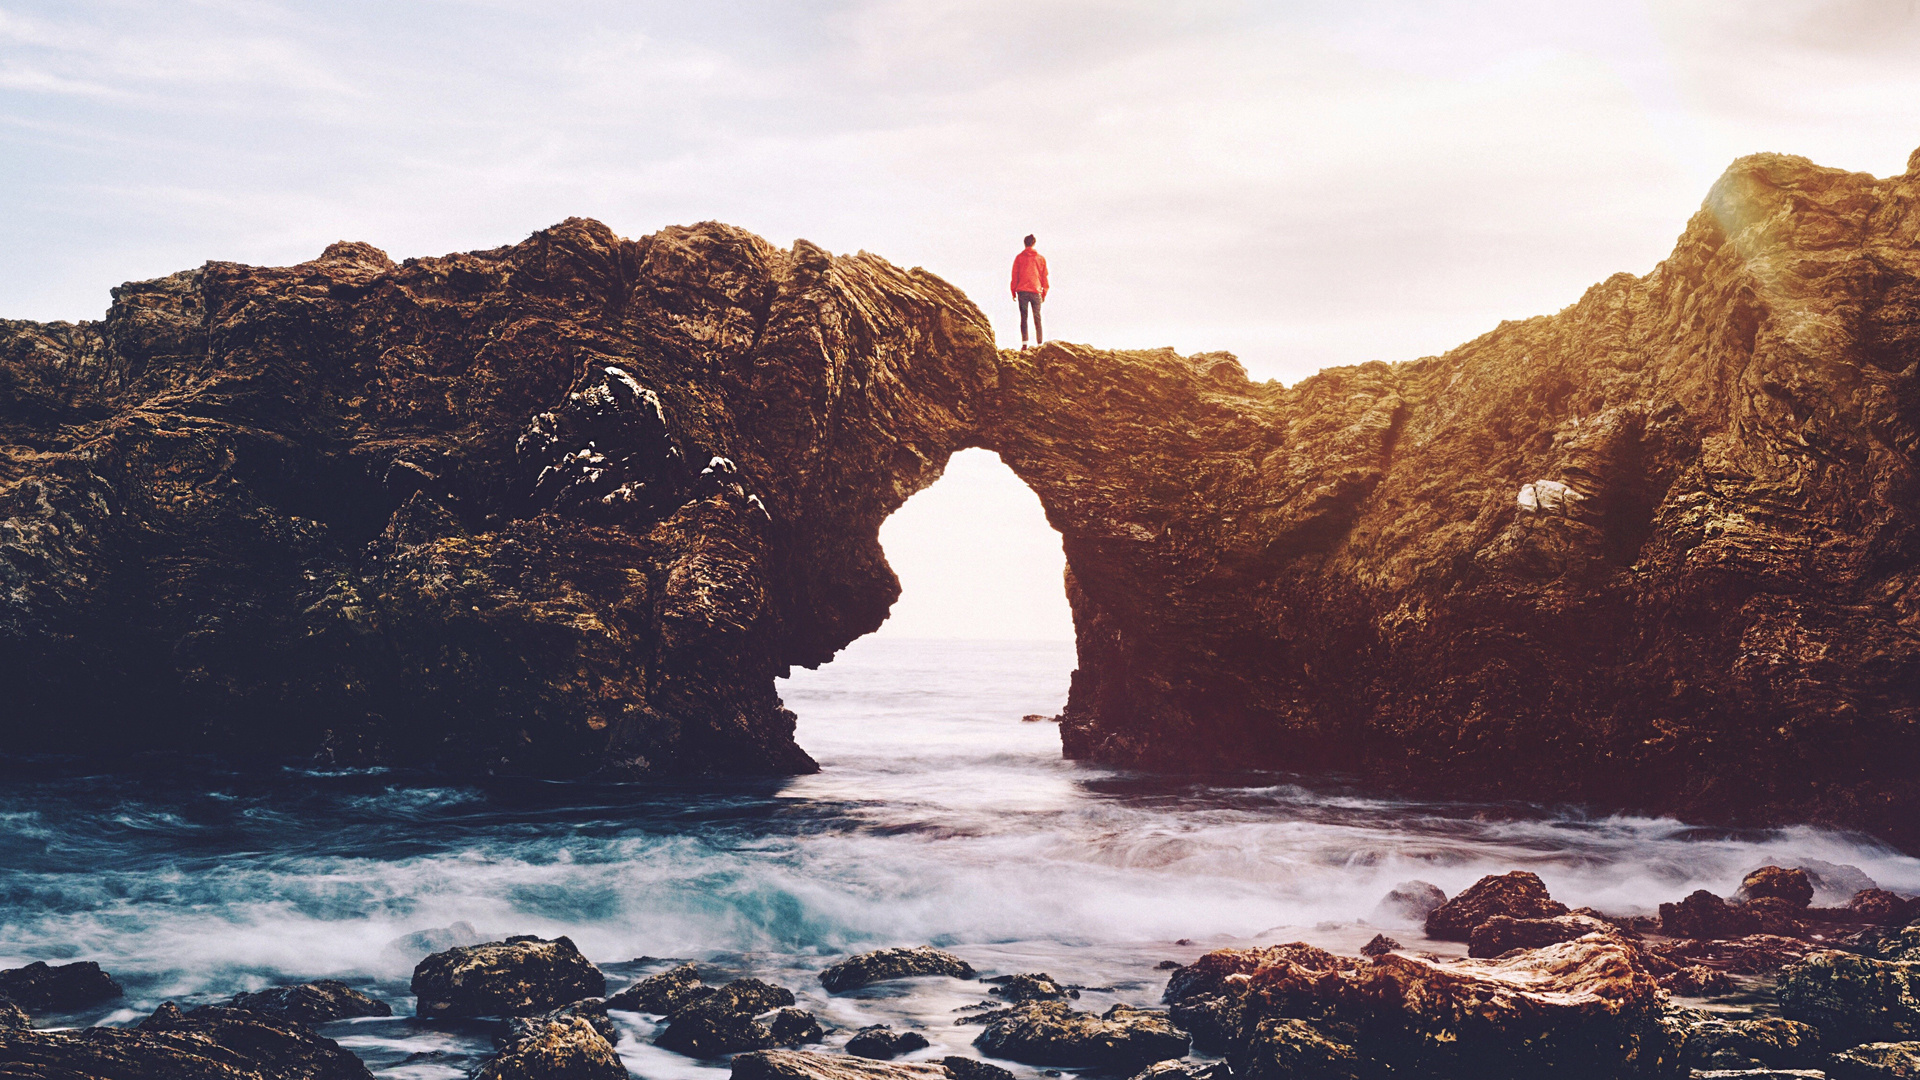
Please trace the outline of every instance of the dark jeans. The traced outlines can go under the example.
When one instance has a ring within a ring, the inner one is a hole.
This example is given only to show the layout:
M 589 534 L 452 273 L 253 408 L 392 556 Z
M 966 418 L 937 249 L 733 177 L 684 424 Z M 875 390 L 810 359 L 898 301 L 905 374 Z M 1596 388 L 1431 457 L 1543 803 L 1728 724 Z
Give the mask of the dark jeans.
M 1042 296 L 1036 292 L 1022 291 L 1017 293 L 1017 297 L 1020 314 L 1021 341 L 1026 342 L 1028 313 L 1031 308 L 1035 342 L 1045 342 L 1041 322 Z

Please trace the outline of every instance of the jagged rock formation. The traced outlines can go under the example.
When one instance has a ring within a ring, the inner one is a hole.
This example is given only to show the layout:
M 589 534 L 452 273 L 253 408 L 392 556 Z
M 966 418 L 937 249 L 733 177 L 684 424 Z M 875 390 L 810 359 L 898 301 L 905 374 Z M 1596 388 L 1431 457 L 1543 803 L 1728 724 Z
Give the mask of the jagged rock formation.
M 877 526 L 963 446 L 993 448 L 1038 494 L 1065 542 L 1080 661 L 1061 729 L 1068 755 L 1149 767 L 1265 766 L 1345 773 L 1408 789 L 1590 803 L 1750 821 L 1808 819 L 1865 827 L 1912 849 L 1920 838 L 1920 535 L 1914 525 L 1920 421 L 1920 169 L 1883 181 L 1765 154 L 1735 163 L 1665 263 L 1643 278 L 1615 275 L 1561 314 L 1508 324 L 1439 358 L 1329 370 L 1291 387 L 1251 383 L 1227 354 L 1113 353 L 1065 345 L 997 355 L 979 311 L 934 276 L 706 225 L 629 241 L 575 219 L 510 248 L 395 264 L 365 244 L 336 244 L 317 261 L 277 270 L 222 264 L 120 289 L 101 324 L 0 324 L 0 727 L 12 749 L 208 748 L 576 775 L 811 769 L 771 683 L 793 664 L 816 664 L 881 622 L 898 589 L 877 545 Z

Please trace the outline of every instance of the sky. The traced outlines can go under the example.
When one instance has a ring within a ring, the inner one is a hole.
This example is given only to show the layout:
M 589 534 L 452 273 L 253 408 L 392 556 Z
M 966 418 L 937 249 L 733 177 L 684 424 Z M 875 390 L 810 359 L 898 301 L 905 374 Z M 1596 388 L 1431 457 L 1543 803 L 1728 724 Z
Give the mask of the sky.
M 368 240 L 398 258 L 501 246 L 572 215 L 595 216 L 628 237 L 707 218 L 933 270 L 966 290 L 991 316 L 1004 345 L 1018 342 L 1017 314 L 1003 289 L 1022 233 L 1037 233 L 1054 281 L 1045 316 L 1053 334 L 1100 346 L 1233 351 L 1256 377 L 1294 381 L 1324 366 L 1438 354 L 1506 320 L 1557 311 L 1614 271 L 1647 272 L 1664 256 L 1713 181 L 1736 156 L 1773 150 L 1879 176 L 1901 172 L 1920 139 L 1920 5 L 1913 0 L 1635 2 L 891 0 L 666 3 L 539 0 L 176 0 L 0 0 L 0 318 L 97 319 L 113 286 L 220 259 L 266 264 L 303 261 L 336 239 Z M 1033 498 L 990 454 L 976 452 L 889 521 L 882 534 L 906 594 L 883 633 L 898 636 L 1066 637 L 1058 545 Z

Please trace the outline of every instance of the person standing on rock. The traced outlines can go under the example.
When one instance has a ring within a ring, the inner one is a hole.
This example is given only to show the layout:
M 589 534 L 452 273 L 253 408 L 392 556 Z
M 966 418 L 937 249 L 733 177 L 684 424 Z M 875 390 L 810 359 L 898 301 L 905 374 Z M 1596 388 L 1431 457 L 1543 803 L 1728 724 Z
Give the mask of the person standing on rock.
M 1024 248 L 1015 258 L 1012 269 L 1011 291 L 1019 306 L 1022 344 L 1022 350 L 1027 349 L 1027 326 L 1029 309 L 1032 315 L 1035 343 L 1045 343 L 1041 320 L 1041 306 L 1049 288 L 1046 260 L 1035 248 L 1036 237 L 1029 233 L 1024 239 Z

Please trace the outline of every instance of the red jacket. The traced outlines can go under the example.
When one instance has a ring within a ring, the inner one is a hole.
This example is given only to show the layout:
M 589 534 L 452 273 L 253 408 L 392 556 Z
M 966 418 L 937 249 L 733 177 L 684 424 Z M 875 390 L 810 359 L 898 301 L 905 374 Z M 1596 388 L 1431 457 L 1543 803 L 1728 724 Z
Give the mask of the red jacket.
M 1014 260 L 1012 269 L 1011 292 L 1016 295 L 1020 292 L 1037 292 L 1044 298 L 1049 288 L 1046 261 L 1034 248 L 1025 248 Z

